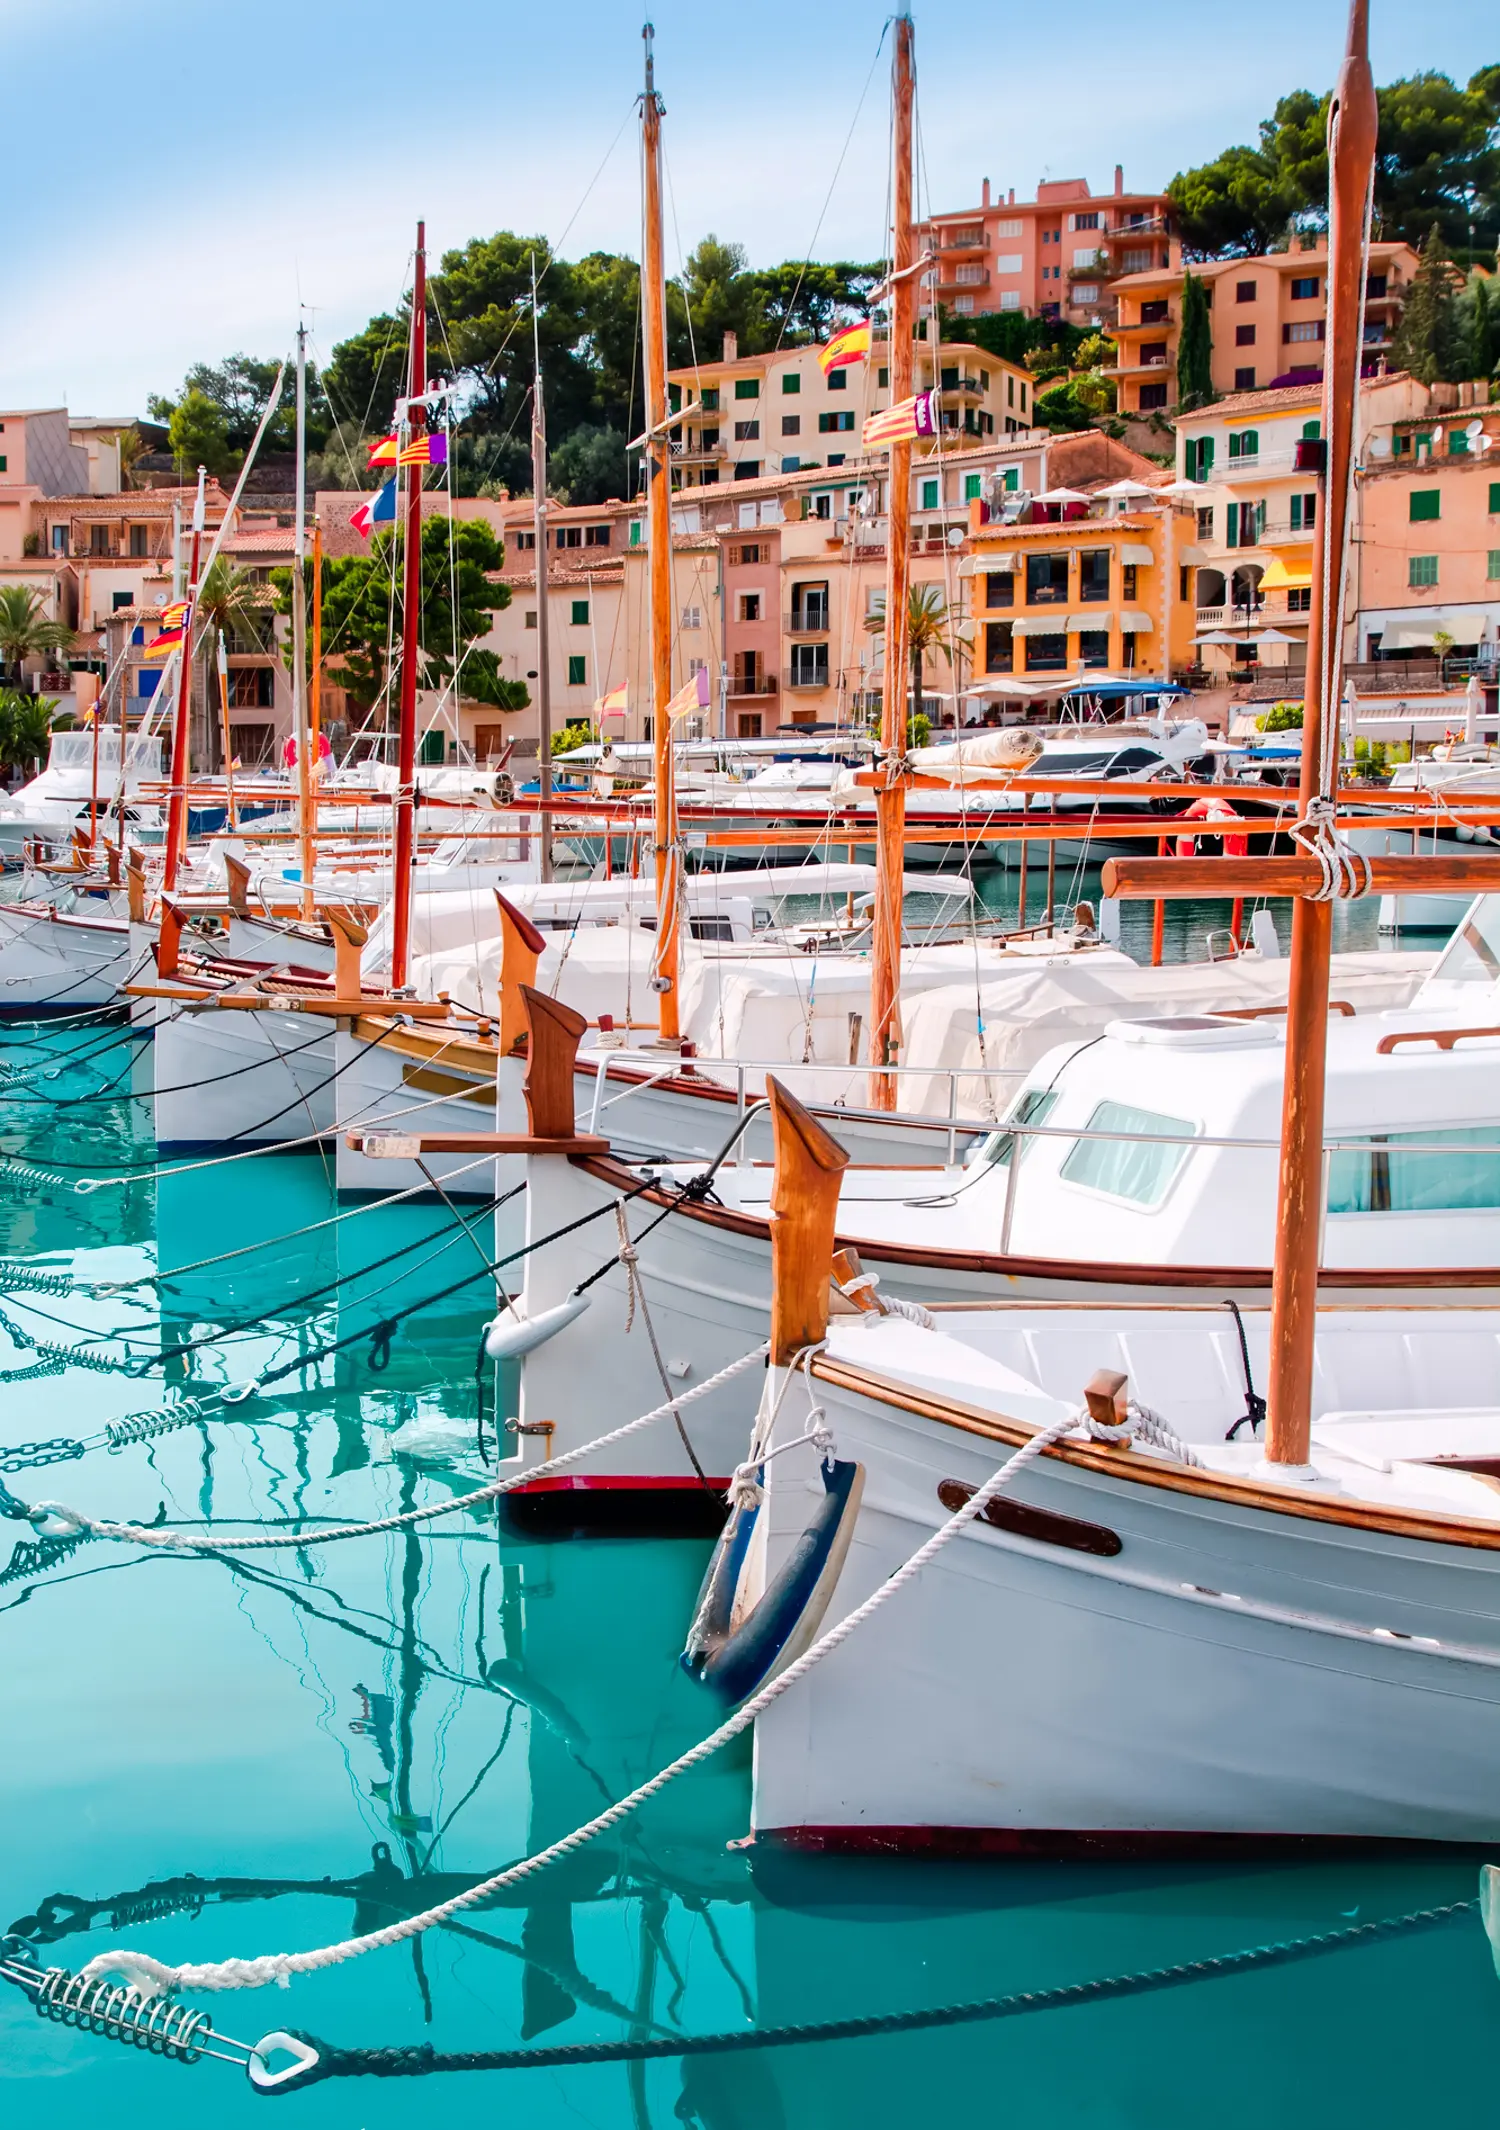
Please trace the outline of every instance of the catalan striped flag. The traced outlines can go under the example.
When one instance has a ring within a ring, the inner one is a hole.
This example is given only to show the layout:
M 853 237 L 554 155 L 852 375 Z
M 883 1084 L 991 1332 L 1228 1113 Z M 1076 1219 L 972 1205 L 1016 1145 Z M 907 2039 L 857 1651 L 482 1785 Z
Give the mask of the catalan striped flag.
M 929 437 L 937 433 L 937 394 L 929 389 L 867 417 L 863 427 L 862 440 L 865 447 L 890 444 L 899 441 Z
M 160 617 L 159 633 L 144 650 L 144 657 L 149 660 L 164 658 L 184 643 L 190 607 L 189 601 L 173 602 L 164 609 Z
M 666 705 L 666 715 L 669 722 L 673 722 L 685 716 L 707 708 L 710 701 L 710 683 L 708 671 L 705 665 L 691 676 Z
M 872 330 L 869 322 L 865 321 L 850 326 L 835 334 L 819 352 L 819 364 L 826 376 L 835 369 L 866 359 L 872 346 Z
M 443 430 L 429 431 L 414 439 L 399 451 L 397 463 L 404 465 L 446 465 L 448 457 L 447 436 Z
M 621 685 L 596 699 L 594 707 L 596 723 L 611 718 L 623 718 L 627 715 L 628 703 L 628 682 Z

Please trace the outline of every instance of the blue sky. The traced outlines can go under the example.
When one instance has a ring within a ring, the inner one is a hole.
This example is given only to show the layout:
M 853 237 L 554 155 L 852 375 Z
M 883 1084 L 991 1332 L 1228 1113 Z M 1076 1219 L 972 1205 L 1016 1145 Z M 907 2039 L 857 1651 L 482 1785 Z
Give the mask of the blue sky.
M 0 294 L 0 401 L 106 415 L 140 412 L 149 390 L 173 391 L 189 361 L 236 351 L 272 355 L 290 344 L 300 297 L 322 350 L 399 296 L 418 214 L 436 251 L 503 227 L 545 235 L 569 255 L 598 246 L 637 251 L 638 186 L 632 101 L 639 84 L 641 13 L 623 0 L 451 0 L 431 10 L 379 0 L 264 0 L 244 10 L 172 0 L 134 11 L 113 0 L 0 0 L 0 69 L 10 121 L 0 142 L 5 268 Z M 1074 0 L 1052 9 L 933 0 L 916 8 L 925 189 L 938 209 L 977 201 L 982 177 L 1029 197 L 1039 177 L 1085 176 L 1101 190 L 1122 161 L 1128 185 L 1154 185 L 1253 131 L 1281 92 L 1331 81 L 1345 30 L 1343 0 L 1268 0 L 1217 25 L 1199 0 Z M 758 263 L 815 252 L 818 257 L 878 255 L 886 191 L 885 57 L 864 93 L 886 13 L 878 0 L 760 0 L 740 10 L 663 0 L 654 9 L 669 161 L 668 269 L 705 230 L 743 242 Z M 1500 54 L 1491 0 L 1445 0 L 1430 9 L 1374 0 L 1373 53 L 1378 81 L 1434 66 L 1461 80 Z

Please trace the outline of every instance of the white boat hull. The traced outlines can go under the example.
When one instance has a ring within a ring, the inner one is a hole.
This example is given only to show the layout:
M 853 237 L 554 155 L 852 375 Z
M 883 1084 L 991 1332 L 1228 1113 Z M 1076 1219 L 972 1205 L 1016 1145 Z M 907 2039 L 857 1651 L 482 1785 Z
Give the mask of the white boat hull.
M 0 904 L 0 1017 L 27 1012 L 72 1012 L 117 1004 L 119 988 L 132 968 L 128 924 L 122 919 L 59 913 L 46 904 Z
M 336 1061 L 334 1024 L 321 1016 L 272 1009 L 255 1011 L 207 1007 L 160 1016 L 155 1022 L 153 1068 L 155 1133 L 163 1159 L 239 1146 L 278 1144 L 330 1133 L 335 1123 L 333 1076 Z

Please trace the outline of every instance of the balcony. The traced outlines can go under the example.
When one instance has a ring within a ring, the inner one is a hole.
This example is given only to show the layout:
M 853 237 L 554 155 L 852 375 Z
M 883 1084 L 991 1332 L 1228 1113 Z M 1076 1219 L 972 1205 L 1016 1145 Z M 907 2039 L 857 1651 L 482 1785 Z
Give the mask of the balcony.
M 783 618 L 783 632 L 794 637 L 826 637 L 829 633 L 829 621 L 827 609 L 822 607 L 794 609 Z
M 968 253 L 987 251 L 991 248 L 990 238 L 983 226 L 940 228 L 932 230 L 936 249 L 943 254 L 963 252 Z
M 987 269 L 960 266 L 954 270 L 944 266 L 939 268 L 936 285 L 940 291 L 955 290 L 966 293 L 985 288 L 991 284 L 992 276 Z
M 1102 247 L 1089 251 L 1079 251 L 1066 269 L 1068 279 L 1083 278 L 1097 278 L 1107 265 L 1107 254 Z
M 832 684 L 829 668 L 825 666 L 805 669 L 790 668 L 784 676 L 784 685 L 788 690 L 800 692 L 826 691 Z
M 763 672 L 751 675 L 732 675 L 727 682 L 727 695 L 733 699 L 774 697 L 777 693 L 778 683 L 776 674 Z
M 940 390 L 940 398 L 945 401 L 955 398 L 982 399 L 985 395 L 985 389 L 977 377 L 961 376 L 951 372 L 944 372 Z

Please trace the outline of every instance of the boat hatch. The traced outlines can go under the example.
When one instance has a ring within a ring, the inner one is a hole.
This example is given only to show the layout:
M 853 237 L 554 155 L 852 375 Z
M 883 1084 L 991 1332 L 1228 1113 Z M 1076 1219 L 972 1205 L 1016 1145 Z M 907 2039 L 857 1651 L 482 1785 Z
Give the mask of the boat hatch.
M 1263 1047 L 1280 1042 L 1283 1033 L 1279 1023 L 1244 1021 L 1211 1014 L 1185 1015 L 1112 1021 L 1104 1031 L 1110 1039 L 1129 1043 L 1178 1048 L 1205 1049 Z

